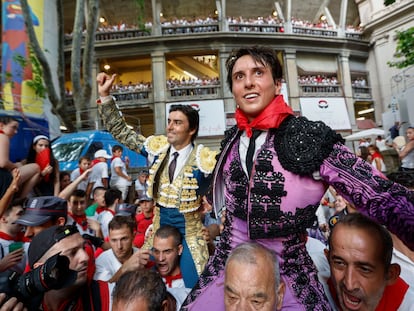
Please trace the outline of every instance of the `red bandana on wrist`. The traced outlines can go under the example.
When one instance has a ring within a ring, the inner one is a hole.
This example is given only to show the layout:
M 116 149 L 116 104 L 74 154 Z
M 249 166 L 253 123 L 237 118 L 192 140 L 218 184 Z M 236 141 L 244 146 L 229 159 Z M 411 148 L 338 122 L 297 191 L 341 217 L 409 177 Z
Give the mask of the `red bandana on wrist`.
M 248 118 L 240 108 L 237 108 L 235 116 L 237 123 L 238 129 L 246 131 L 246 135 L 250 138 L 252 134 L 252 129 L 266 130 L 272 128 L 278 128 L 282 121 L 289 115 L 293 115 L 293 111 L 285 102 L 282 95 L 278 95 L 265 108 L 253 121 L 249 123 Z

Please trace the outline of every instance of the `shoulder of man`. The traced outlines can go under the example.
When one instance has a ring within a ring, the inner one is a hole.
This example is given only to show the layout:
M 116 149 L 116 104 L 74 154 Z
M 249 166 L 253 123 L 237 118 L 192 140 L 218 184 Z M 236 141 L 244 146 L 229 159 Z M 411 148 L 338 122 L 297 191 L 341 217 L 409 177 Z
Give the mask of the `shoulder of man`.
M 218 153 L 217 151 L 212 150 L 208 147 L 206 147 L 201 144 L 197 146 L 196 147 L 196 158 L 197 164 L 199 168 L 203 173 L 207 174 L 211 174 L 216 164 L 216 157 Z
M 157 156 L 161 153 L 167 151 L 169 147 L 169 144 L 167 140 L 167 137 L 163 135 L 152 135 L 148 137 L 147 137 L 144 143 L 145 150 L 152 156 Z

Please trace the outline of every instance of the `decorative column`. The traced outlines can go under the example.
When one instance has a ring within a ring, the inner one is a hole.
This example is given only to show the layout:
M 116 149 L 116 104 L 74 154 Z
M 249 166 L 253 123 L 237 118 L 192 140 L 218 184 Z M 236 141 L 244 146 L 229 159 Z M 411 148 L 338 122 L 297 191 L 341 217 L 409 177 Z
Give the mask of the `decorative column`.
M 285 61 L 284 71 L 284 75 L 287 85 L 289 98 L 285 100 L 289 103 L 289 104 L 293 110 L 300 111 L 300 96 L 298 82 L 298 76 L 296 60 L 296 49 L 286 49 L 284 57 Z
M 153 96 L 154 102 L 154 116 L 155 134 L 165 134 L 166 128 L 166 114 L 165 110 L 166 98 L 166 65 L 165 56 L 162 51 L 156 51 L 152 53 L 151 52 L 152 66 Z
M 350 70 L 349 61 L 350 52 L 347 50 L 342 50 L 338 56 L 339 64 L 340 78 L 344 94 L 344 97 L 348 112 L 352 128 L 356 126 L 355 113 L 352 86 L 351 74 Z

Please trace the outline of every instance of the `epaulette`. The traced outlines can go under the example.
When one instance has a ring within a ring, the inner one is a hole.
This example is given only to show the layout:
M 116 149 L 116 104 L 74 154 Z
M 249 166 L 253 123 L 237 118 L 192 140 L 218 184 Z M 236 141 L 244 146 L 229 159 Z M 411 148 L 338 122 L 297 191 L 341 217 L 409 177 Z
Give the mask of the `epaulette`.
M 196 158 L 197 164 L 199 168 L 203 173 L 207 174 L 211 174 L 216 164 L 216 156 L 218 152 L 216 151 L 210 150 L 210 148 L 204 146 L 200 144 L 200 145 L 197 146 Z
M 156 135 L 152 135 L 148 137 L 147 137 L 144 143 L 145 150 L 152 156 L 158 156 L 161 152 L 165 151 L 169 148 L 169 144 L 167 140 L 167 137 L 163 135 L 159 135 L 155 136 Z

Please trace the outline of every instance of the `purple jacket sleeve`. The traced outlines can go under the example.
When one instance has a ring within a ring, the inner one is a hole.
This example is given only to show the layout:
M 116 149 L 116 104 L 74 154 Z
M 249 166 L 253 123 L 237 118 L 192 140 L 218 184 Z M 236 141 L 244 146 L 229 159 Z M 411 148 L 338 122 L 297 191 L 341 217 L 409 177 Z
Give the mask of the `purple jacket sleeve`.
M 414 196 L 413 192 L 399 184 L 386 179 L 382 173 L 374 169 L 372 165 L 358 157 L 345 146 L 341 144 L 336 144 L 330 154 L 323 162 L 320 168 L 320 175 L 325 182 L 332 186 L 342 195 L 348 200 L 353 203 L 360 212 L 386 226 L 389 231 L 395 234 L 412 250 L 414 250 Z

